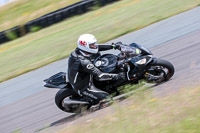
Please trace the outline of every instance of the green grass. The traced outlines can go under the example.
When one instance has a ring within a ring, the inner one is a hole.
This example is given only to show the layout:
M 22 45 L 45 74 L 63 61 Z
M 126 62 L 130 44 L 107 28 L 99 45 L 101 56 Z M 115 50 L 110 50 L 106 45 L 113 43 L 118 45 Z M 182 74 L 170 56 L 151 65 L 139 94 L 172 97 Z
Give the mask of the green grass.
M 99 116 L 93 117 L 88 116 L 84 122 L 80 123 L 74 124 L 63 129 L 57 132 L 62 133 L 81 133 L 85 132 L 90 133 L 135 133 L 175 133 L 179 132 L 184 133 L 199 133 L 200 129 L 199 125 L 200 121 L 200 88 L 193 88 L 181 89 L 178 93 L 163 97 L 164 98 L 155 98 L 152 94 L 151 90 L 138 91 L 126 100 L 120 104 L 116 104 L 112 105 L 110 111 L 105 109 L 100 111 Z
M 24 24 L 29 21 L 39 17 L 43 15 L 52 11 L 54 11 L 63 7 L 70 5 L 79 1 L 82 1 L 80 0 L 40 0 L 19 0 L 10 3 L 0 8 L 0 31 L 2 31 L 15 26 L 19 25 Z
M 0 46 L 0 82 L 4 81 L 11 78 L 21 74 L 32 70 L 57 60 L 67 57 L 76 47 L 76 43 L 78 36 L 84 33 L 90 33 L 95 35 L 100 43 L 110 40 L 119 36 L 143 27 L 177 14 L 190 9 L 199 5 L 200 4 L 200 0 L 169 0 L 165 1 L 161 0 L 137 0 L 137 2 L 133 3 L 133 0 L 123 0 L 104 7 L 94 11 L 84 14 L 80 16 L 76 16 L 65 21 L 34 33 Z

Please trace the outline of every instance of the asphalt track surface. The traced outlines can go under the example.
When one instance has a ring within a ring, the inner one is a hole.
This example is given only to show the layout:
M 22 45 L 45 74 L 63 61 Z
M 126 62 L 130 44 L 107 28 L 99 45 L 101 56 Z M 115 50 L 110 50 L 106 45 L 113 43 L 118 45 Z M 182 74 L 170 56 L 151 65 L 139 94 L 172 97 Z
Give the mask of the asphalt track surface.
M 175 92 L 182 87 L 189 87 L 197 85 L 200 81 L 200 13 L 200 6 L 191 10 L 157 23 L 132 33 L 125 35 L 114 40 L 111 42 L 121 41 L 128 44 L 134 42 L 141 44 L 151 49 L 155 56 L 161 58 L 166 59 L 173 63 L 175 66 L 176 71 L 174 77 L 170 81 L 158 86 L 153 89 L 155 96 L 162 96 Z M 42 128 L 49 126 L 52 128 L 60 123 L 70 121 L 73 119 L 73 115 L 59 110 L 54 103 L 54 97 L 57 90 L 44 88 L 42 82 L 44 79 L 58 72 L 67 70 L 67 59 L 64 59 L 23 75 L 2 83 L 0 85 L 0 132 L 4 133 L 16 131 L 19 131 L 27 133 L 39 131 Z

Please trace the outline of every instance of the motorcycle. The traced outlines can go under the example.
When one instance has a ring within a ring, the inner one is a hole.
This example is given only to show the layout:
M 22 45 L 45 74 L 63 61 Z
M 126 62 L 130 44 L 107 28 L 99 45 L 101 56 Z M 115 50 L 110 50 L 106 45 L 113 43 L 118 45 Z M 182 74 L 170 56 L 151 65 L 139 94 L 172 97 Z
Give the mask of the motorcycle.
M 106 73 L 116 73 L 125 72 L 128 80 L 110 81 L 98 81 L 93 77 L 93 85 L 98 88 L 111 94 L 115 93 L 116 96 L 120 94 L 117 88 L 124 85 L 129 84 L 137 84 L 139 80 L 145 80 L 151 83 L 161 83 L 170 79 L 174 74 L 174 67 L 169 61 L 153 57 L 152 52 L 146 48 L 136 43 L 129 44 L 131 45 L 120 44 L 121 51 L 118 55 L 109 54 L 105 54 L 98 57 L 92 63 L 103 72 Z M 49 78 L 44 80 L 45 85 L 43 86 L 50 88 L 59 88 L 60 90 L 56 93 L 55 100 L 57 107 L 63 111 L 71 113 L 80 113 L 84 110 L 89 110 L 92 105 L 88 102 L 81 96 L 75 92 L 70 84 L 67 80 L 66 74 L 65 72 L 61 72 L 54 75 Z M 136 51 L 134 50 L 139 50 L 139 55 L 135 55 Z

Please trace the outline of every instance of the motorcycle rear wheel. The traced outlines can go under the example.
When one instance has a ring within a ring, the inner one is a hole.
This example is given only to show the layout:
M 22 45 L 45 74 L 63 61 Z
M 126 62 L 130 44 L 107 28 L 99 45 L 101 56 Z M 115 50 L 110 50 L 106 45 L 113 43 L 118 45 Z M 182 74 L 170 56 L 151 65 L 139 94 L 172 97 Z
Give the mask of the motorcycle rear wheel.
M 71 101 L 72 99 L 72 101 L 75 100 L 75 101 L 78 100 L 78 101 L 80 100 L 81 102 L 81 97 L 72 90 L 72 88 L 66 88 L 64 89 L 60 89 L 56 94 L 55 98 L 55 102 L 58 108 L 65 112 L 72 113 L 78 113 L 78 114 L 83 112 L 89 109 L 91 106 L 89 103 L 88 105 L 74 104 L 66 105 L 64 101 L 67 100 Z M 84 103 L 84 100 L 83 101 Z
M 65 112 L 72 112 L 72 110 L 70 111 L 65 109 L 62 104 L 64 99 L 73 95 L 73 92 L 69 89 L 71 88 L 67 88 L 65 89 L 61 89 L 56 93 L 55 98 L 55 102 L 58 108 Z

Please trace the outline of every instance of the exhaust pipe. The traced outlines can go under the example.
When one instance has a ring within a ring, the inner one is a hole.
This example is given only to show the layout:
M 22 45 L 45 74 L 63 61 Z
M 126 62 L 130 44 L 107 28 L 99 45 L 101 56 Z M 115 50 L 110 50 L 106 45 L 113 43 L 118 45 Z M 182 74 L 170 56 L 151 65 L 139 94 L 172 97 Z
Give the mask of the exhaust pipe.
M 75 104 L 82 105 L 88 105 L 90 103 L 86 101 L 75 100 L 71 99 L 65 99 L 63 102 L 64 105 L 75 105 L 73 104 L 77 105 Z
M 87 109 L 90 105 L 90 103 L 86 101 L 75 100 L 71 99 L 64 99 L 62 105 L 65 109 L 66 111 L 76 113 L 83 112 L 81 111 L 87 110 Z

